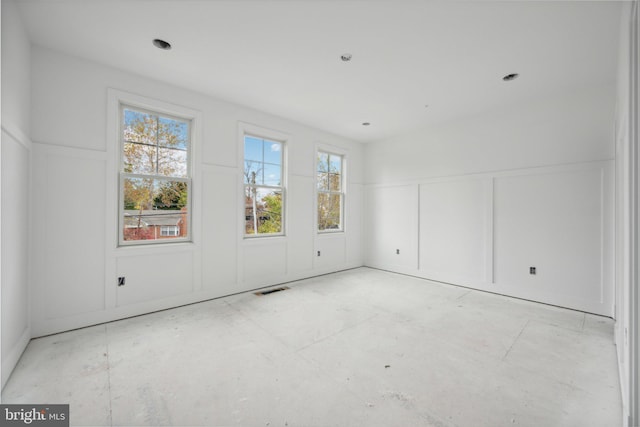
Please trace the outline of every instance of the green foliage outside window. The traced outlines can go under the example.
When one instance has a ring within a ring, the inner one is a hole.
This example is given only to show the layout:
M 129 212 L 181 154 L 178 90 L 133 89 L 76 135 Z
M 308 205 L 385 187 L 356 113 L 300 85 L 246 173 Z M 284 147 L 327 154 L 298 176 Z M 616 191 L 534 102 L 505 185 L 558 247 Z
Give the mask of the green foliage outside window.
M 190 127 L 188 121 L 143 111 L 126 107 L 122 109 L 122 149 L 121 180 L 123 207 L 121 222 L 124 241 L 151 240 L 162 238 L 176 238 L 188 236 L 189 174 L 188 162 L 190 141 Z M 162 233 L 168 227 L 179 230 L 178 233 Z
M 244 138 L 244 162 L 245 236 L 276 234 L 283 233 L 283 200 L 284 188 L 282 184 L 284 171 L 283 158 L 284 143 L 247 135 Z
M 343 192 L 343 157 L 339 155 L 323 152 L 319 152 L 317 159 L 317 209 L 318 231 L 337 231 L 342 230 Z

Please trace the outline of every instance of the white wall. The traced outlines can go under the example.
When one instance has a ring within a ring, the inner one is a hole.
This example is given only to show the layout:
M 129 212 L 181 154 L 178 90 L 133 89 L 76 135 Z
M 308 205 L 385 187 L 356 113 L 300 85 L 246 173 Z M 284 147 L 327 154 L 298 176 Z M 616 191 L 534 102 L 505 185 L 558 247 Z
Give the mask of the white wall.
M 558 95 L 552 98 L 534 99 L 526 103 L 509 106 L 412 132 L 390 140 L 366 145 L 366 183 L 387 183 L 448 176 L 452 176 L 608 159 L 613 159 L 614 147 L 612 140 L 615 94 L 615 85 L 612 83 Z
M 365 147 L 366 171 L 365 229 L 370 231 L 367 240 L 366 265 L 484 290 L 609 316 L 613 316 L 613 113 L 615 94 L 613 85 L 598 87 L 522 104 L 426 129 Z M 395 254 L 399 239 L 405 243 L 410 253 Z M 536 275 L 529 274 L 529 267 L 536 267 Z M 412 262 L 399 262 L 401 255 Z
M 477 179 L 460 179 L 449 181 L 438 181 L 428 182 L 420 185 L 419 226 L 420 253 L 419 262 L 420 269 L 429 278 L 457 283 L 471 283 L 486 284 L 491 282 L 491 237 L 492 218 L 490 208 L 492 204 L 492 181 L 489 177 Z M 433 244 L 429 242 L 440 242 L 440 244 Z
M 35 46 L 32 57 L 34 221 L 33 336 L 40 335 L 243 291 L 267 285 L 363 265 L 361 222 L 362 208 L 363 150 L 361 145 L 268 114 L 232 104 L 88 61 Z M 194 208 L 194 244 L 175 244 L 162 247 L 115 247 L 115 188 L 116 167 L 110 156 L 118 143 L 108 130 L 108 88 L 118 90 L 199 111 L 202 128 L 196 178 L 198 188 Z M 244 240 L 241 236 L 241 164 L 238 157 L 239 121 L 289 135 L 287 237 Z M 348 154 L 346 233 L 317 237 L 314 227 L 315 144 L 335 145 Z M 126 286 L 119 288 L 115 285 L 117 276 L 127 276 Z M 322 257 L 314 256 L 321 249 Z
M 635 75 L 637 85 L 639 38 L 638 33 L 639 5 L 637 1 L 626 3 L 623 8 L 621 23 L 615 132 L 616 142 L 615 148 L 616 188 L 615 198 L 616 214 L 615 246 L 616 250 L 615 279 L 616 285 L 615 336 L 623 404 L 623 420 L 627 420 L 630 415 L 636 418 L 627 425 L 638 425 L 638 387 L 640 383 L 637 355 L 638 327 L 637 275 L 634 283 L 634 272 L 637 274 L 637 251 L 634 258 L 634 239 L 637 246 L 637 210 L 638 184 L 634 182 L 634 174 L 637 181 L 640 160 L 633 155 L 638 156 L 637 133 L 633 136 L 632 125 L 637 131 L 638 111 L 631 108 L 631 100 L 635 99 L 637 110 L 638 87 L 632 92 L 631 78 Z M 632 45 L 635 45 L 635 57 L 630 54 Z M 633 37 L 633 28 L 635 28 L 635 41 Z M 635 414 L 632 407 L 635 401 Z
M 30 93 L 30 43 L 17 6 L 17 0 L 2 0 L 2 83 L 2 113 L 3 121 L 11 122 L 16 128 L 28 134 L 30 127 Z
M 30 338 L 29 303 L 29 256 L 28 252 L 29 234 L 29 173 L 31 142 L 29 138 L 30 128 L 30 44 L 15 3 L 12 1 L 2 0 L 2 114 L 1 157 L 1 284 L 1 381 L 3 387 Z
M 418 210 L 418 185 L 401 185 L 386 187 L 377 187 L 367 186 L 365 194 L 366 203 L 365 208 L 366 215 L 367 265 L 385 265 L 388 269 L 395 270 L 407 269 L 411 271 L 418 269 L 418 235 L 416 231 L 419 225 Z

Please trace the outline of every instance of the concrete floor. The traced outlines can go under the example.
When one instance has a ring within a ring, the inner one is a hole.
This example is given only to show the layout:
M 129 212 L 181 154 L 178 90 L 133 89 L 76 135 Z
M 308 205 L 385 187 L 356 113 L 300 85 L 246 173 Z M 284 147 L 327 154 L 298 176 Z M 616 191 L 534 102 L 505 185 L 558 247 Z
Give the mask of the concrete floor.
M 158 426 L 163 425 L 262 426 L 621 426 L 621 405 L 613 333 L 613 322 L 606 318 L 370 269 L 363 268 L 296 282 L 289 290 L 265 296 L 244 294 L 34 340 L 29 345 L 2 394 L 3 403 L 70 403 L 72 425 Z

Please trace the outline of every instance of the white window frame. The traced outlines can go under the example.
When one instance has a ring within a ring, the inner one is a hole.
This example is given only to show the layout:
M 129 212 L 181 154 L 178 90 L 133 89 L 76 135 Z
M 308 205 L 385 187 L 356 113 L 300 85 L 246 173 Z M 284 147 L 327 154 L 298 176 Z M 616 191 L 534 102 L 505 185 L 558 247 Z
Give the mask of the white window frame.
M 316 233 L 320 235 L 338 233 L 344 233 L 346 228 L 345 219 L 347 196 L 346 192 L 347 184 L 347 152 L 336 147 L 323 145 L 316 145 L 314 161 L 314 177 L 315 189 L 314 212 Z M 341 157 L 340 187 L 340 191 L 330 190 L 319 190 L 318 186 L 317 159 L 321 153 Z M 318 201 L 320 194 L 340 194 L 341 198 L 340 211 L 340 227 L 337 229 L 331 229 L 319 230 Z
M 122 255 L 167 253 L 179 250 L 193 250 L 200 247 L 198 231 L 201 227 L 200 203 L 199 196 L 201 191 L 200 178 L 201 173 L 199 164 L 197 160 L 200 156 L 200 142 L 202 138 L 202 115 L 200 111 L 172 103 L 108 87 L 107 92 L 108 105 L 107 124 L 107 169 L 111 177 L 107 186 L 107 200 L 113 200 L 107 212 L 108 222 L 112 225 L 105 228 L 105 236 L 106 248 L 116 256 Z M 136 241 L 122 245 L 123 230 L 121 217 L 124 206 L 121 185 L 120 172 L 123 167 L 122 130 L 121 105 L 125 105 L 135 109 L 146 110 L 164 116 L 173 117 L 190 121 L 190 149 L 188 157 L 188 167 L 190 171 L 191 186 L 189 186 L 188 207 L 189 228 L 187 237 L 178 239 L 161 239 L 150 241 Z
M 241 172 L 239 178 L 241 191 L 240 204 L 241 213 L 240 216 L 240 234 L 245 241 L 256 239 L 275 238 L 287 237 L 287 222 L 288 202 L 287 198 L 288 168 L 288 148 L 290 140 L 290 135 L 278 131 L 247 123 L 239 122 L 238 129 L 239 163 Z M 246 220 L 245 201 L 244 195 L 247 186 L 244 182 L 245 158 L 244 149 L 246 136 L 272 141 L 282 144 L 281 155 L 281 186 L 257 185 L 254 187 L 282 191 L 282 197 L 281 226 L 281 231 L 277 233 L 247 234 L 245 224 Z
M 119 154 L 119 185 L 118 246 L 125 246 L 148 245 L 161 245 L 180 242 L 191 242 L 191 228 L 192 170 L 191 164 L 192 160 L 192 128 L 193 124 L 191 118 L 153 109 L 140 107 L 121 101 L 119 107 L 119 142 L 118 146 Z M 140 112 L 188 122 L 189 124 L 189 139 L 187 145 L 187 154 L 186 177 L 165 176 L 157 173 L 151 174 L 130 173 L 124 171 L 124 109 L 130 109 Z M 133 240 L 128 241 L 124 239 L 124 182 L 126 178 L 133 178 L 152 179 L 155 181 L 168 181 L 183 182 L 187 184 L 187 235 L 184 237 L 177 237 L 169 239 Z

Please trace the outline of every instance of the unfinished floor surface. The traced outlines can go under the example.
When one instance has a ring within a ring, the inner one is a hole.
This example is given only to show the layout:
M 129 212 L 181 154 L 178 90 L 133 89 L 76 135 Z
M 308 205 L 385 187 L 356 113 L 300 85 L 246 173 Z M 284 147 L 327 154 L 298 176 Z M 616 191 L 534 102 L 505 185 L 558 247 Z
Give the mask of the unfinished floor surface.
M 259 297 L 251 292 L 38 339 L 32 340 L 2 393 L 3 403 L 70 403 L 71 425 L 142 426 L 475 426 L 621 426 L 621 406 L 611 319 L 366 268 L 361 268 L 288 284 L 290 289 Z

